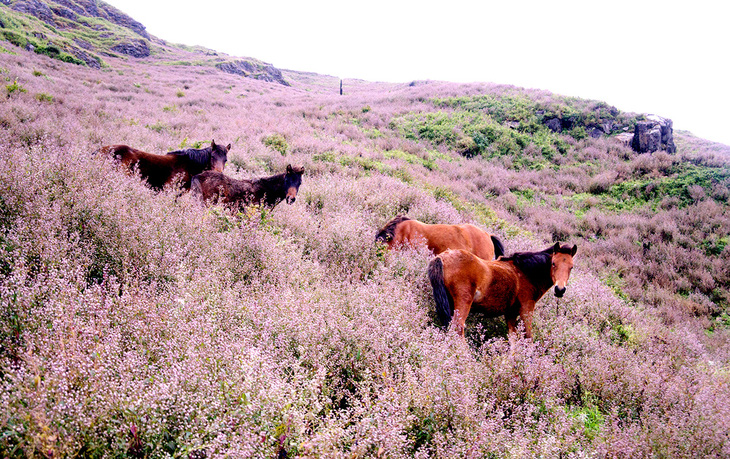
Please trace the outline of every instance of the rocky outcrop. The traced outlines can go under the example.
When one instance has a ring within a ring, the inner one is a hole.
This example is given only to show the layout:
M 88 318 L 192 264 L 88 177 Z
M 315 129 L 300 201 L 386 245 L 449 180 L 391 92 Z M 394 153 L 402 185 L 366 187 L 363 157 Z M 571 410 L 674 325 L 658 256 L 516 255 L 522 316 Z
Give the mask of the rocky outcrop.
M 142 58 L 150 56 L 150 50 L 148 42 L 145 40 L 139 39 L 118 44 L 112 47 L 112 51 L 131 56 L 137 58 Z
M 662 150 L 672 153 L 676 153 L 676 147 L 673 141 L 673 125 L 672 120 L 653 115 L 647 115 L 646 120 L 638 121 L 636 124 L 634 134 L 631 145 L 634 150 L 640 153 L 647 153 Z
M 246 60 L 238 60 L 230 62 L 225 62 L 216 64 L 217 68 L 225 72 L 259 80 L 281 84 L 287 86 L 291 86 L 285 80 L 280 70 L 274 67 L 270 64 Z
M 151 39 L 150 35 L 147 32 L 145 26 L 120 11 L 109 5 L 101 3 L 101 8 L 102 14 L 101 16 L 113 23 L 128 28 L 147 40 Z
M 54 24 L 54 13 L 48 5 L 38 0 L 20 0 L 11 4 L 11 8 L 16 11 L 34 16 L 39 19 L 49 24 Z
M 53 26 L 60 26 L 57 17 L 76 21 L 78 16 L 95 17 L 105 19 L 115 24 L 131 30 L 142 37 L 149 40 L 150 38 L 143 25 L 110 5 L 94 0 L 54 0 L 56 5 L 52 7 L 40 0 L 3 0 L 2 3 L 10 6 L 13 10 L 34 16 L 46 23 Z

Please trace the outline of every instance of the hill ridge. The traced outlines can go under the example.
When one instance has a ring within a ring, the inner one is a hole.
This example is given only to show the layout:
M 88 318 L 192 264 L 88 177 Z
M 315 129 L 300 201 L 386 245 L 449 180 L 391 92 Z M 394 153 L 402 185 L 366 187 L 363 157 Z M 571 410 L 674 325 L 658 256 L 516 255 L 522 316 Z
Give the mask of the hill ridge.
M 22 48 L 67 62 L 100 68 L 106 65 L 105 57 L 115 57 L 150 58 L 160 54 L 163 62 L 191 65 L 208 65 L 240 76 L 288 85 L 280 70 L 255 58 L 230 58 L 220 53 L 200 47 L 170 44 L 148 33 L 145 26 L 113 6 L 102 1 L 88 0 L 1 0 L 2 5 L 8 9 L 4 12 L 0 9 L 0 37 Z

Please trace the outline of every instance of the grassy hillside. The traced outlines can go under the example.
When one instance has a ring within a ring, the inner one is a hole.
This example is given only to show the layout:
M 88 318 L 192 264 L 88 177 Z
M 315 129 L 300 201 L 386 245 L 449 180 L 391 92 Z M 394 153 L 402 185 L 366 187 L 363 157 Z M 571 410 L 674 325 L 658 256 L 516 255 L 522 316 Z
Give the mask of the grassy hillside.
M 335 78 L 285 71 L 289 87 L 225 73 L 212 66 L 173 65 L 107 56 L 99 69 L 65 63 L 7 44 L 0 56 L 0 171 L 0 455 L 4 457 L 275 457 L 727 457 L 730 391 L 729 238 L 730 148 L 675 131 L 678 153 L 637 154 L 614 136 L 640 117 L 599 103 L 506 86 L 428 82 L 380 84 L 345 79 L 343 96 Z M 472 222 L 500 236 L 509 252 L 542 249 L 557 240 L 579 245 L 576 266 L 565 298 L 545 297 L 537 306 L 533 340 L 520 340 L 510 351 L 503 319 L 470 319 L 467 347 L 436 327 L 425 267 L 431 256 L 421 248 L 390 254 L 372 242 L 377 229 L 399 212 L 426 222 Z M 208 208 L 173 189 L 156 194 L 94 152 L 103 144 L 122 143 L 156 153 L 211 141 L 233 144 L 226 173 L 238 177 L 266 176 L 298 163 L 307 169 L 296 204 L 233 215 L 218 207 Z M 562 133 L 544 127 L 551 116 L 564 120 Z M 592 128 L 606 124 L 612 132 L 593 139 Z
M 14 53 L 14 47 L 6 48 L 1 43 L 7 43 L 60 61 L 99 69 L 111 67 L 110 58 L 141 61 L 148 65 L 181 65 L 220 69 L 242 76 L 287 85 L 280 71 L 271 65 L 253 58 L 236 58 L 199 46 L 190 46 L 169 43 L 147 33 L 144 26 L 107 3 L 94 0 L 5 0 L 0 3 L 0 51 Z

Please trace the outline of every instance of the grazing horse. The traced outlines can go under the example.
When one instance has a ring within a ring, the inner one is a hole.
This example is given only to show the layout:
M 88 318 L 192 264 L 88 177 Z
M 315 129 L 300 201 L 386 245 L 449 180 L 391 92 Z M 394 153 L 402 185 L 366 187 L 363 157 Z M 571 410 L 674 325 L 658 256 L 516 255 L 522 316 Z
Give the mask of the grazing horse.
M 497 237 L 486 232 L 471 224 L 452 225 L 448 224 L 427 224 L 399 215 L 390 220 L 377 234 L 374 240 L 387 243 L 389 250 L 406 244 L 413 245 L 425 240 L 427 247 L 437 255 L 449 249 L 464 249 L 486 260 L 492 260 L 504 254 L 504 248 L 501 242 Z
M 302 181 L 303 167 L 294 167 L 287 165 L 286 172 L 267 177 L 250 180 L 240 180 L 229 177 L 219 172 L 207 171 L 193 177 L 191 188 L 192 193 L 205 201 L 219 202 L 234 207 L 242 208 L 247 205 L 262 203 L 271 209 L 284 199 L 289 204 L 295 203 L 297 193 Z
M 189 189 L 192 177 L 204 171 L 210 170 L 223 171 L 231 145 L 221 146 L 212 141 L 209 147 L 201 149 L 187 149 L 175 151 L 162 155 L 148 153 L 125 145 L 115 145 L 103 146 L 99 151 L 104 154 L 112 155 L 114 159 L 131 172 L 137 169 L 140 175 L 152 188 L 159 190 L 176 180 L 180 180 L 182 188 Z
M 464 250 L 450 250 L 436 256 L 428 265 L 428 274 L 433 290 L 437 313 L 444 327 L 448 327 L 453 317 L 457 333 L 463 337 L 466 319 L 472 307 L 490 317 L 505 315 L 511 340 L 516 334 L 516 322 L 518 314 L 525 324 L 525 331 L 528 338 L 532 337 L 532 317 L 536 302 L 553 286 L 557 298 L 564 296 L 578 246 L 561 246 L 557 244 L 540 252 L 522 252 L 493 261 L 483 260 Z

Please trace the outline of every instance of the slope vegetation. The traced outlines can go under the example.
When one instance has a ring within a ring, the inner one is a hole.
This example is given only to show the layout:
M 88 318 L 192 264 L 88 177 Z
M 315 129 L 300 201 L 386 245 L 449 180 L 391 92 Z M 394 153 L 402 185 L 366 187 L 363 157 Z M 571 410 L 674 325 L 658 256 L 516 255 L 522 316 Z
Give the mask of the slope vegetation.
M 677 153 L 637 154 L 614 136 L 639 118 L 600 103 L 499 85 L 426 82 L 382 84 L 346 80 L 340 97 L 338 79 L 284 71 L 288 86 L 228 74 L 209 66 L 171 65 L 106 55 L 101 69 L 69 64 L 8 44 L 0 57 L 0 144 L 0 452 L 3 457 L 53 456 L 214 457 L 727 457 L 730 385 L 728 148 L 676 132 Z M 508 252 L 543 249 L 557 240 L 577 244 L 576 266 L 565 298 L 545 297 L 537 306 L 533 340 L 520 340 L 509 350 L 503 320 L 474 317 L 469 323 L 468 346 L 436 327 L 425 267 L 431 256 L 423 248 L 387 253 L 372 242 L 377 228 L 398 213 L 430 223 L 472 222 L 500 236 Z M 212 141 L 233 145 L 225 173 L 240 178 L 273 174 L 293 163 L 307 168 L 296 204 L 233 214 L 219 207 L 208 208 L 173 189 L 155 193 L 95 152 L 102 144 L 124 143 L 156 154 Z M 606 124 L 616 127 L 592 138 L 592 128 Z M 561 119 L 562 131 L 546 128 L 546 120 Z

